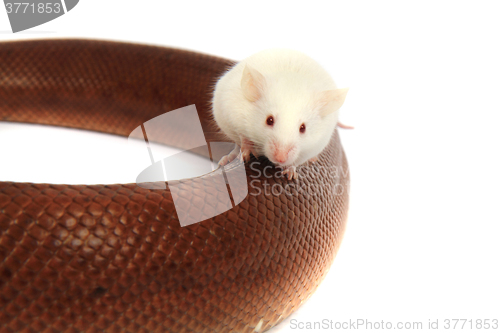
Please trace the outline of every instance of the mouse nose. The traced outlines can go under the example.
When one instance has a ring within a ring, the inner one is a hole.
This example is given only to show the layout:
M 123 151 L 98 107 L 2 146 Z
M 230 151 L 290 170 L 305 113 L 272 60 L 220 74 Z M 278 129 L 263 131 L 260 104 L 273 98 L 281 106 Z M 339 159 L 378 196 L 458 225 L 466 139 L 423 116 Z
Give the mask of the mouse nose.
M 285 163 L 288 159 L 288 155 L 291 149 L 291 147 L 286 147 L 288 148 L 277 148 L 274 154 L 274 158 L 277 162 L 281 163 Z

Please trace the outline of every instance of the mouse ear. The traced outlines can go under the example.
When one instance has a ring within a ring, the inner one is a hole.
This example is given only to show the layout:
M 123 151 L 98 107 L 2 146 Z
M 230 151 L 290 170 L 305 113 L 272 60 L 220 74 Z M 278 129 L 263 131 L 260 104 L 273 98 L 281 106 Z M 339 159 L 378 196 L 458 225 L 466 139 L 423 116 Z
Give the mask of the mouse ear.
M 263 89 L 264 88 L 265 80 L 264 76 L 259 72 L 253 68 L 247 65 L 245 66 L 241 80 L 241 87 L 244 95 L 248 100 L 252 102 L 256 101 L 261 98 Z
M 340 89 L 329 90 L 323 91 L 318 94 L 318 101 L 320 104 L 321 110 L 320 112 L 323 117 L 334 112 L 338 110 L 343 104 L 345 100 L 349 88 L 344 88 Z

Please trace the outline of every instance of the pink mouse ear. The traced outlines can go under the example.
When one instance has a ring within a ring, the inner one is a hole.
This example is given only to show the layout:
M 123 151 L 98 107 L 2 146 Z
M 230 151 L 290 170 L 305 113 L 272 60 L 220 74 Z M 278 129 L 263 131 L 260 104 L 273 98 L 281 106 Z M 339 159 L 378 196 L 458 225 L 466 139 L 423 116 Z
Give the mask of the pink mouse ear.
M 246 64 L 245 66 L 241 80 L 241 87 L 244 95 L 248 100 L 252 102 L 256 101 L 261 98 L 263 89 L 264 88 L 265 80 L 264 76 L 259 72 L 250 66 Z
M 319 93 L 317 99 L 320 104 L 320 112 L 322 116 L 328 115 L 338 110 L 343 104 L 345 100 L 349 88 L 343 88 L 341 89 L 327 90 Z

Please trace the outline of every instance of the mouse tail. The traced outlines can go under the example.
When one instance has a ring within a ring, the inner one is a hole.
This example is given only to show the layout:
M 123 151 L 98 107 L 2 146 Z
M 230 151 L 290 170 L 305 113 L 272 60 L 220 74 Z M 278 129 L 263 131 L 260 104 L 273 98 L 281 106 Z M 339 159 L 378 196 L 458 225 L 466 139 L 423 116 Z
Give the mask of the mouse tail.
M 354 129 L 354 127 L 353 126 L 349 126 L 344 124 L 339 121 L 337 123 L 338 128 L 339 127 L 345 129 Z

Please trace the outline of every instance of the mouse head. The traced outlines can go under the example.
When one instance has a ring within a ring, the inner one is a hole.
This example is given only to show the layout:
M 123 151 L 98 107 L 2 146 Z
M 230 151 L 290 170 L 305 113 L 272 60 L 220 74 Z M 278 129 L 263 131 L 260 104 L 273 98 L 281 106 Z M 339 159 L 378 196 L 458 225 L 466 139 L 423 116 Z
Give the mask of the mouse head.
M 246 64 L 241 81 L 241 87 L 244 98 L 248 101 L 251 109 L 248 114 L 251 125 L 255 129 L 253 138 L 249 138 L 270 161 L 281 166 L 299 165 L 308 159 L 318 155 L 327 145 L 334 130 L 338 115 L 337 111 L 344 102 L 348 89 L 315 90 L 312 88 L 315 84 L 307 81 L 297 73 L 281 73 L 265 77 L 259 72 Z

